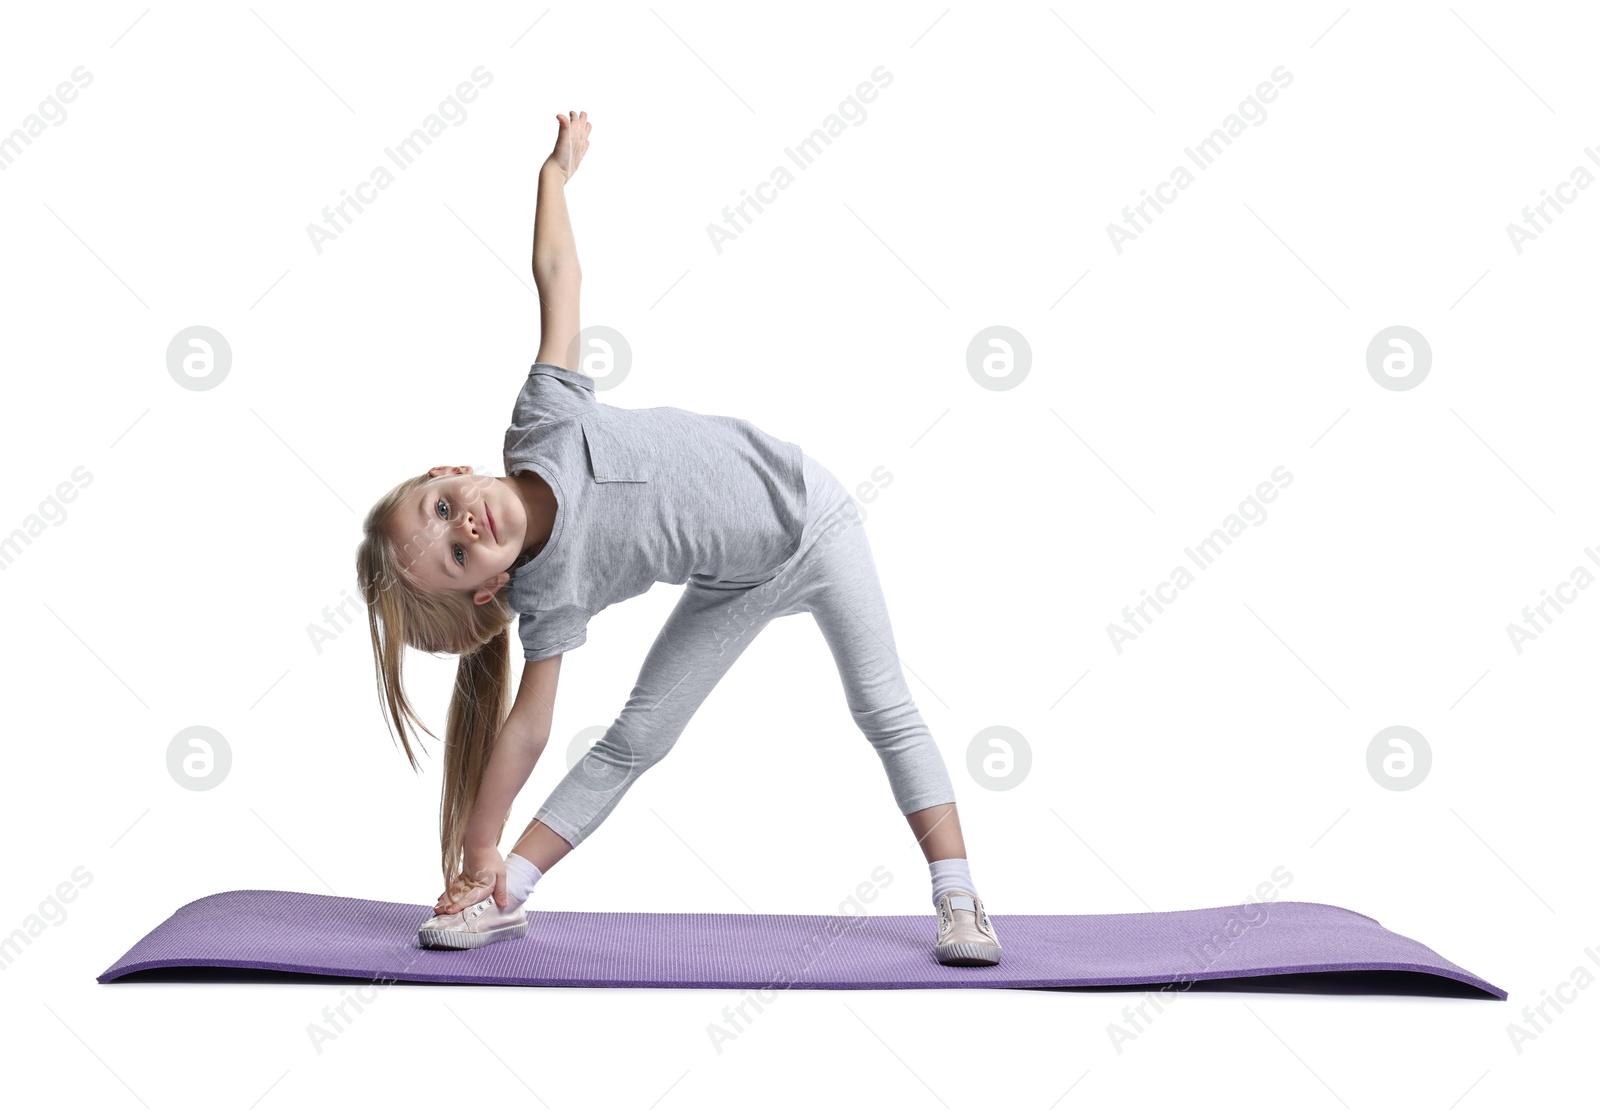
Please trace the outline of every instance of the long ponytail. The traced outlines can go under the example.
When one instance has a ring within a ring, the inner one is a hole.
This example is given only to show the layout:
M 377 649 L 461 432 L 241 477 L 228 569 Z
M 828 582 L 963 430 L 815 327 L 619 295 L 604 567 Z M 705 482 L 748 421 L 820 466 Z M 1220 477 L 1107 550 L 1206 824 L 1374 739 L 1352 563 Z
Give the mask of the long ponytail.
M 358 577 L 366 604 L 380 706 L 415 772 L 421 768 L 407 732 L 407 722 L 434 738 L 405 697 L 402 675 L 403 650 L 408 646 L 425 652 L 458 654 L 459 661 L 446 721 L 444 774 L 439 819 L 442 876 L 447 889 L 464 869 L 465 834 L 498 733 L 508 715 L 511 699 L 511 625 L 515 618 L 504 588 L 490 601 L 479 606 L 466 591 L 443 595 L 417 585 L 390 530 L 392 519 L 434 475 L 426 474 L 402 481 L 373 505 L 363 523 L 363 536 L 355 555 Z M 500 843 L 506 820 L 501 820 L 495 842 Z
M 460 657 L 447 718 L 444 781 L 440 809 L 442 867 L 447 885 L 463 866 L 466 832 L 492 752 L 493 743 L 505 719 L 510 688 L 510 626 L 502 626 L 482 645 Z M 507 819 L 500 820 L 494 844 L 500 844 Z

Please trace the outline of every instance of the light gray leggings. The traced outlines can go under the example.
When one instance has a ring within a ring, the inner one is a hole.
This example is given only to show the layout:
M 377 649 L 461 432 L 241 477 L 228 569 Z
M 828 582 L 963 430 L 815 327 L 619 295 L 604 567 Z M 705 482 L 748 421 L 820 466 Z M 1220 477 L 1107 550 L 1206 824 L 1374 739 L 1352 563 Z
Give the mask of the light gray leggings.
M 772 619 L 804 611 L 811 612 L 834 656 L 852 716 L 880 758 L 901 814 L 955 801 L 953 786 L 938 748 L 909 691 L 898 661 L 886 606 L 864 528 L 854 504 L 833 474 L 807 454 L 802 455 L 808 508 L 798 550 L 768 578 L 752 583 L 689 581 L 644 660 L 631 695 L 616 720 L 557 785 L 534 816 L 576 847 L 600 825 L 635 781 L 668 753 L 701 703 L 751 641 Z

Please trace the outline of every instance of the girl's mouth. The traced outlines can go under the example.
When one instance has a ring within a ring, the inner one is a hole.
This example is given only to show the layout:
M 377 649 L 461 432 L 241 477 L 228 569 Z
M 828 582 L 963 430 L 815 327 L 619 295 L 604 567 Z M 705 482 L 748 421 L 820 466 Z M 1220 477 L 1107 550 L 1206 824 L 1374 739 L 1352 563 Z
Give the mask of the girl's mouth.
M 495 525 L 487 503 L 484 504 L 485 518 L 492 536 L 497 544 L 498 542 L 498 536 L 495 530 Z

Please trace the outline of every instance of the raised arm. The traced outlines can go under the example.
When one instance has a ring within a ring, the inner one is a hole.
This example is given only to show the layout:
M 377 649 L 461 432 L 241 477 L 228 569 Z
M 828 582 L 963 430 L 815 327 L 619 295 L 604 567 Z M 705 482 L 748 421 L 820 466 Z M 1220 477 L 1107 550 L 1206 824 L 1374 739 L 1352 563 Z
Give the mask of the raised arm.
M 559 132 L 553 152 L 540 167 L 532 255 L 532 270 L 541 302 L 541 341 L 536 360 L 574 369 L 579 357 L 576 344 L 579 331 L 579 294 L 581 274 L 564 193 L 565 185 L 575 173 L 588 146 L 590 127 L 586 113 L 557 114 Z

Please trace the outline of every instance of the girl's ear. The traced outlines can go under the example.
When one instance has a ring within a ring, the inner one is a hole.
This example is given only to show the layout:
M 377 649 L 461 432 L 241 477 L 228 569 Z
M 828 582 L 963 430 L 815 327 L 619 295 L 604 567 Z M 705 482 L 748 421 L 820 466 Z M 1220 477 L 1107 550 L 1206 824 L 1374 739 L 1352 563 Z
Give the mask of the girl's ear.
M 474 593 L 474 603 L 481 606 L 487 604 L 511 579 L 509 572 L 502 572 L 494 576 L 492 589 L 488 591 L 487 596 L 480 601 L 478 595 L 483 592 L 483 588 Z

